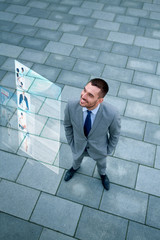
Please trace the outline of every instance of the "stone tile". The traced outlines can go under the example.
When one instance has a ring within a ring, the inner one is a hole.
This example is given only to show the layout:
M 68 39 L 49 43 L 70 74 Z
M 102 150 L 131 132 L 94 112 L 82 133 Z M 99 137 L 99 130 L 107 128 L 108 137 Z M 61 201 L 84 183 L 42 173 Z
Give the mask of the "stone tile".
M 77 202 L 83 204 L 87 205 L 91 207 L 98 208 L 101 199 L 103 188 L 103 187 L 100 180 L 90 177 L 79 174 L 75 174 L 74 178 L 70 181 L 66 183 L 64 180 L 61 183 L 57 193 L 58 196 L 63 198 Z
M 92 12 L 92 10 L 91 9 L 87 9 L 79 7 L 72 7 L 70 11 L 69 10 L 69 14 L 74 15 L 82 16 L 87 17 L 91 16 Z
M 153 166 L 154 160 L 155 150 L 155 146 L 151 144 L 143 142 L 137 140 L 131 139 L 125 137 L 121 137 L 115 151 L 114 156 L 131 161 L 142 164 L 150 166 Z M 143 154 L 143 159 L 142 157 Z M 127 152 L 126 150 L 127 148 Z M 135 150 L 136 148 L 136 152 Z
M 39 38 L 27 37 L 28 36 L 24 37 L 20 44 L 19 45 L 25 48 L 30 48 L 36 50 L 43 50 L 46 46 L 48 42 L 47 40 L 37 39 Z
M 141 102 L 150 103 L 151 97 L 152 92 L 151 89 L 145 88 L 146 87 L 141 87 L 131 84 L 121 83 L 119 91 L 118 96 L 124 98 L 136 100 Z
M 143 7 L 143 3 L 142 2 L 132 1 L 128 1 L 124 0 L 123 2 L 122 0 L 121 6 L 126 7 L 135 8 L 137 8 L 141 9 Z
M 6 9 L 9 5 L 9 4 L 2 2 L 0 4 L 0 8 L 2 11 Z
M 22 156 L 37 160 L 42 162 L 52 164 L 54 161 L 57 154 L 59 150 L 60 144 L 59 142 L 33 135 L 29 135 L 28 139 L 27 140 L 28 147 L 26 150 L 26 141 L 23 141 L 23 142 L 18 151 L 18 154 Z
M 133 74 L 133 70 L 123 69 L 125 68 L 120 68 L 112 66 L 106 65 L 106 67 L 105 68 L 102 76 L 110 79 L 116 80 L 122 82 L 120 81 L 125 82 L 131 82 L 132 80 Z
M 56 82 L 57 83 L 61 83 L 67 85 L 71 85 L 71 86 L 83 88 L 87 83 L 89 80 L 89 75 L 79 73 L 71 71 L 62 70 Z
M 27 1 L 28 0 L 16 0 L 10 1 L 12 0 L 6 0 L 7 3 L 17 4 L 26 5 Z M 2 0 L 2 1 L 3 1 L 4 0 Z
M 50 55 L 47 60 L 46 63 L 48 65 L 64 69 L 68 70 L 72 70 L 73 67 L 75 63 L 76 59 L 71 57 L 64 56 L 56 54 L 50 54 Z
M 37 72 L 47 79 L 51 81 L 51 82 L 55 82 L 60 72 L 60 69 L 51 67 L 49 66 L 38 64 L 34 64 L 32 68 L 35 72 Z
M 134 39 L 134 35 L 124 33 L 116 32 L 110 32 L 109 37 L 108 35 L 108 40 L 115 42 L 117 42 L 127 44 L 133 44 Z
M 61 4 L 60 5 L 58 0 L 56 4 L 56 2 L 55 0 L 52 4 L 52 0 L 51 3 L 49 5 L 48 9 L 51 11 L 55 11 L 55 10 L 60 12 L 67 13 L 68 13 L 68 12 L 71 8 L 71 6 Z
M 10 4 L 6 10 L 7 12 L 11 12 L 16 13 L 26 14 L 30 8 L 26 6 L 14 5 Z
M 44 39 L 52 40 L 53 41 L 57 41 L 61 38 L 62 34 L 61 32 L 51 30 L 43 29 L 39 29 L 36 35 L 36 37 Z
M 18 45 L 21 40 L 22 40 L 23 36 L 21 35 L 12 33 L 4 32 L 1 31 L 0 34 L 0 41 L 3 42 L 10 44 Z
M 126 10 L 126 8 L 125 7 L 113 6 L 109 5 L 105 4 L 107 5 L 103 8 L 103 11 L 111 12 L 115 13 L 124 14 Z
M 35 1 L 31 1 L 26 5 L 30 7 L 35 7 L 43 9 L 47 8 L 49 5 L 49 3 L 47 2 Z
M 126 109 L 125 116 L 135 118 L 141 120 L 148 121 L 154 123 L 159 123 L 159 109 L 158 107 L 147 104 L 141 103 L 140 102 L 128 101 L 127 107 Z
M 145 37 L 137 36 L 135 39 L 135 40 L 134 44 L 138 46 L 143 47 L 155 49 L 159 49 L 160 47 L 160 40 L 156 39 L 147 38 Z
M 151 99 L 151 104 L 155 105 L 160 106 L 160 91 L 156 90 L 153 90 L 152 101 Z
M 39 191 L 23 186 L 20 185 L 15 183 L 3 180 L 0 183 L 0 206 L 0 210 L 9 214 L 28 220 L 31 214 L 34 207 L 39 196 Z
M 88 18 L 90 17 L 77 16 L 73 16 L 72 22 L 73 24 L 82 25 L 90 27 L 95 25 L 96 21 L 96 19 Z
M 0 30 L 5 31 L 11 31 L 12 29 L 15 25 L 13 22 L 12 20 L 12 22 L 0 20 Z
M 91 17 L 96 19 L 100 19 L 109 21 L 113 21 L 114 17 L 115 17 L 115 13 L 111 13 L 107 12 L 108 13 L 101 11 L 94 11 Z
M 160 145 L 160 125 L 149 123 L 148 122 L 146 127 L 144 139 L 147 143 L 148 142 Z
M 83 240 L 91 238 L 92 240 L 96 240 L 104 238 L 107 240 L 113 240 L 117 239 L 122 240 L 126 237 L 125 236 L 127 228 L 127 222 L 126 220 L 106 213 L 93 209 L 85 207 L 84 206 L 83 210 L 78 227 L 76 234 L 76 237 Z
M 20 142 L 23 140 L 23 137 L 22 133 L 18 132 L 15 130 L 9 128 L 3 127 L 1 125 L 0 130 L 0 149 L 8 152 L 15 153 L 17 152 Z M 22 140 L 20 140 L 21 138 Z
M 60 25 L 60 23 L 55 21 L 44 19 L 40 19 L 36 22 L 35 26 L 48 29 L 53 30 L 57 30 Z
M 6 152 L 0 151 L 0 169 L 0 177 L 10 180 L 15 181 L 18 175 L 22 168 L 25 161 L 25 158 L 21 157 L 17 155 L 11 154 Z
M 60 120 L 63 120 L 63 111 L 66 104 L 65 103 L 61 103 L 61 101 L 59 101 L 52 99 L 48 99 L 48 97 L 40 110 L 39 114 L 50 117 Z
M 124 136 L 133 138 L 138 140 L 142 140 L 144 135 L 145 126 L 145 122 L 129 118 L 127 118 L 123 117 L 121 120 L 121 135 Z
M 160 77 L 160 76 L 155 75 L 151 74 L 149 74 L 141 72 L 135 72 L 133 80 L 133 83 L 143 86 L 149 87 L 151 88 L 160 89 L 160 83 L 159 85 Z
M 80 6 L 82 4 L 82 0 L 62 0 L 61 3 L 63 4 L 76 6 Z
M 63 174 L 63 170 L 59 168 L 47 164 L 43 164 L 39 162 L 31 160 L 28 160 L 25 165 L 17 180 L 17 182 L 23 185 L 25 185 L 29 187 L 37 189 L 41 191 L 53 194 L 55 194 L 57 190 L 59 184 L 61 180 Z
M 100 40 L 101 39 L 88 38 L 88 40 L 86 42 L 85 46 L 92 49 L 96 49 L 100 50 L 107 51 L 107 52 L 111 50 L 112 47 L 112 43 L 108 41 Z
M 6 71 L 0 70 L 0 82 L 2 78 L 3 80 L 4 75 L 5 77 Z
M 87 1 L 83 2 L 84 3 L 80 6 L 83 8 L 84 7 L 85 8 L 98 10 L 102 10 L 102 9 L 104 6 L 104 4 L 100 3 L 93 2 L 91 1 Z
M 65 102 L 68 102 L 68 100 L 80 99 L 80 95 L 82 91 L 82 89 L 80 88 L 78 88 L 70 86 L 65 85 L 60 96 L 60 99 Z
M 160 210 L 159 206 L 160 202 L 160 198 L 154 197 L 155 196 L 150 196 L 149 200 L 149 204 L 147 216 L 146 224 L 157 228 L 160 228 Z
M 90 48 L 78 47 L 74 47 L 74 49 L 71 54 L 72 57 L 73 55 L 73 57 L 82 59 L 86 60 L 95 61 L 95 63 L 99 55 L 99 51 L 98 50 L 88 49 Z
M 135 25 L 137 25 L 139 21 L 139 18 L 135 17 L 121 15 L 117 15 L 115 19 L 116 22 L 121 23 L 125 23 Z
M 158 4 L 156 4 L 144 3 L 143 9 L 151 11 L 160 12 L 160 5 Z
M 86 27 L 83 33 L 84 36 L 87 36 L 91 38 L 96 38 L 106 40 L 108 36 L 109 32 L 109 31 L 102 29 L 87 27 Z
M 69 148 L 68 144 L 62 144 L 60 150 L 58 154 L 55 162 L 54 163 L 55 166 L 58 166 L 67 169 L 71 168 L 73 159 L 72 153 L 70 147 Z M 81 173 L 82 173 L 86 175 L 91 176 L 93 175 L 93 173 L 96 163 L 94 160 L 89 157 L 84 157 L 84 158 L 81 165 L 80 169 L 76 172 Z
M 67 234 L 73 236 L 76 229 L 76 226 L 81 213 L 82 207 L 81 205 L 62 199 L 58 197 L 42 193 L 34 211 L 31 218 L 31 221 L 50 228 Z M 67 217 L 67 222 L 66 220 Z
M 149 11 L 147 11 L 143 9 L 132 8 L 128 8 L 126 14 L 129 15 L 139 17 L 147 18 L 149 15 Z
M 158 12 L 151 12 L 150 15 L 150 19 L 160 20 L 160 17 Z
M 29 61 L 38 63 L 43 64 L 46 60 L 49 54 L 50 53 L 45 52 L 32 49 L 25 48 L 24 50 L 19 57 L 20 59 Z
M 82 32 L 84 28 L 84 27 L 79 25 L 66 23 L 62 23 L 58 30 L 64 32 L 76 34 L 78 34 L 82 33 Z
M 61 22 L 70 23 L 71 23 L 73 16 L 69 14 L 56 11 L 52 11 L 49 17 L 49 19 Z
M 114 106 L 116 106 L 116 107 L 120 113 L 122 115 L 123 115 L 126 107 L 127 100 L 125 99 L 120 98 L 108 95 L 107 95 L 105 99 L 104 98 L 104 102 L 106 102 Z
M 0 66 L 5 62 L 7 58 L 4 56 L 0 56 Z M 1 71 L 2 71 L 2 70 L 1 69 Z
M 31 240 L 38 240 L 42 231 L 42 227 L 36 225 L 23 220 L 17 218 L 3 213 L 0 213 L 0 221 L 1 229 L 0 231 L 1 239 L 5 239 L 14 240 L 16 236 L 16 238 L 17 240 L 21 239 L 26 240 L 30 239 Z
M 111 182 L 114 183 L 124 186 L 132 188 L 134 188 L 135 183 L 136 179 L 137 172 L 138 166 L 138 164 L 137 164 L 120 159 L 112 157 L 107 157 L 107 170 L 106 168 L 107 175 L 108 175 Z
M 36 27 L 30 26 L 25 26 L 25 28 L 23 24 L 16 24 L 16 25 L 12 30 L 12 32 L 24 35 L 30 36 L 34 36 L 38 29 Z
M 1 82 L 1 86 L 9 87 L 15 89 L 16 87 L 15 78 L 15 74 L 10 72 L 7 72 L 7 73 L 3 71 L 2 70 L 1 74 L 3 78 L 2 78 Z
M 131 189 L 129 189 L 115 185 L 111 185 L 110 194 L 109 194 L 105 191 L 103 195 L 100 207 L 101 210 L 114 214 L 133 220 L 138 222 L 145 223 L 146 210 L 147 210 L 148 195 L 143 193 L 141 193 Z
M 60 41 L 66 43 L 75 45 L 82 46 L 84 45 L 87 39 L 85 36 L 82 36 L 68 33 L 64 33 L 61 38 Z
M 129 225 L 127 240 L 134 240 L 136 238 L 140 238 L 142 240 L 149 240 L 151 239 L 158 240 L 159 238 L 160 231 L 156 229 L 154 229 L 150 227 L 140 224 L 134 222 L 130 222 Z
M 119 30 L 120 32 L 134 35 L 139 36 L 143 36 L 145 32 L 145 28 L 143 27 L 133 25 L 124 23 L 121 23 Z
M 158 63 L 157 71 L 156 74 L 159 75 L 160 75 L 160 64 Z
M 156 196 L 160 196 L 160 190 L 159 186 L 160 178 L 160 170 L 155 169 L 144 166 L 140 166 L 138 174 L 137 182 L 136 187 L 136 189 L 142 191 Z M 150 176 L 149 178 L 145 176 Z
M 4 12 L 2 11 L 0 11 L 0 20 L 2 20 L 11 21 L 16 15 L 16 14 Z M 0 10 L 2 10 L 1 7 Z
M 97 20 L 96 25 L 95 23 L 95 28 L 106 29 L 104 30 L 114 31 L 118 31 L 120 26 L 120 24 L 118 23 L 112 22 L 101 20 Z
M 158 30 L 153 29 L 149 28 L 146 28 L 145 36 L 147 37 L 156 38 L 160 39 L 160 31 Z
M 134 46 L 123 44 L 118 43 L 114 43 L 112 50 L 113 53 L 117 53 L 123 55 L 135 57 L 138 57 L 140 49 L 140 47 Z
M 159 63 L 160 59 L 160 51 L 159 50 L 155 50 L 146 48 L 141 48 L 140 54 L 140 58 L 147 59 L 153 61 L 158 61 Z
M 50 41 L 47 45 L 45 49 L 44 49 L 45 51 L 57 54 L 61 54 L 67 56 L 69 56 L 72 50 L 73 50 L 73 46 L 72 45 L 58 42 L 54 42 Z
M 41 18 L 48 18 L 51 12 L 49 10 L 37 8 L 30 8 L 30 9 L 27 13 L 28 16 L 36 17 Z
M 130 57 L 127 64 L 127 68 L 134 69 L 134 70 L 146 72 L 151 73 L 155 73 L 157 65 L 157 63 L 152 61 L 145 60 L 134 58 L 132 58 Z
M 49 119 L 43 129 L 41 133 L 41 136 L 46 138 L 55 140 L 56 141 L 67 142 L 65 136 L 63 123 L 61 121 L 54 119 L 49 118 Z
M 33 26 L 36 22 L 37 22 L 38 18 L 25 15 L 20 15 L 20 14 L 16 16 L 13 21 L 14 22 L 19 24 L 19 23 Z
M 49 240 L 53 239 L 64 240 L 74 240 L 75 238 L 70 237 L 66 235 L 59 233 L 58 232 L 47 229 L 44 228 L 40 238 L 39 240 Z
M 104 79 L 108 84 L 109 86 L 109 90 L 108 94 L 112 96 L 117 96 L 118 91 L 119 89 L 120 83 L 117 81 L 112 80 L 108 79 Z
M 159 162 L 160 156 L 160 146 L 157 146 L 156 154 L 155 163 L 155 168 L 159 168 L 160 170 L 160 160 Z
M 87 61 L 81 60 L 78 59 L 73 69 L 75 71 L 84 73 L 88 74 L 97 75 L 101 75 L 102 72 L 104 67 L 104 64 Z
M 9 57 L 17 58 L 19 56 L 23 49 L 22 47 L 12 45 L 4 43 L 0 43 L 0 51 L 1 55 Z
M 119 67 L 125 67 L 127 62 L 127 56 L 123 56 L 118 54 L 110 53 L 102 52 L 99 57 L 98 60 L 98 62 L 111 65 Z
M 158 20 L 153 20 L 145 18 L 140 18 L 139 25 L 143 27 L 151 28 L 156 29 L 160 29 L 160 21 Z

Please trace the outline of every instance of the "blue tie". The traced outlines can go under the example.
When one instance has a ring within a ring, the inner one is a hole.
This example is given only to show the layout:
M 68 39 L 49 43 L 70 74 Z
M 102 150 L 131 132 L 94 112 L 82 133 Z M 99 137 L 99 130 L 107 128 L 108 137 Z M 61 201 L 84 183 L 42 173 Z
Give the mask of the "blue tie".
M 88 110 L 87 111 L 87 115 L 84 125 L 84 133 L 86 137 L 87 137 L 91 129 L 91 114 L 92 112 Z

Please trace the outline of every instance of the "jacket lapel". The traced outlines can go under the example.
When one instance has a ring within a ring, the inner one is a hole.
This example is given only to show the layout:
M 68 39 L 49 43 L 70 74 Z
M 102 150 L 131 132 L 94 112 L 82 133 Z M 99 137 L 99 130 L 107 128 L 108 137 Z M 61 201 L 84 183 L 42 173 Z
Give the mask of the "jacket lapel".
M 83 113 L 82 108 L 79 104 L 76 109 L 75 118 L 76 116 L 76 121 L 74 122 L 79 123 L 79 125 L 80 131 L 84 132 L 83 127 Z

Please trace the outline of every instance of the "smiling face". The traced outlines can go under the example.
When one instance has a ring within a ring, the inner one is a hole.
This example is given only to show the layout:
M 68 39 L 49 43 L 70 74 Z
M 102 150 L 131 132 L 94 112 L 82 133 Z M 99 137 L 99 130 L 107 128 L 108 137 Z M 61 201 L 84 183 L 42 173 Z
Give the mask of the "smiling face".
M 88 83 L 84 88 L 81 93 L 80 104 L 82 107 L 86 107 L 88 110 L 92 110 L 96 108 L 102 101 L 103 103 L 103 99 L 104 98 L 100 97 L 100 91 L 101 91 L 98 87 L 94 86 L 93 87 L 91 83 Z

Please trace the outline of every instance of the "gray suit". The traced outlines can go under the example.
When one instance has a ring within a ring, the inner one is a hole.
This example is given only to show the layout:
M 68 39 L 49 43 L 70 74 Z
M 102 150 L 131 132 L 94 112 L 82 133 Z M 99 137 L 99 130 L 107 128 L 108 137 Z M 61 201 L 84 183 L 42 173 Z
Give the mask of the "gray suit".
M 117 144 L 119 138 L 120 132 L 120 117 L 118 111 L 111 105 L 107 103 L 101 103 L 92 127 L 87 139 L 84 134 L 83 125 L 84 125 L 83 120 L 83 113 L 82 108 L 79 103 L 79 100 L 75 101 L 69 101 L 67 105 L 65 110 L 64 121 L 64 125 L 66 137 L 69 145 L 70 145 L 73 155 L 73 160 L 74 164 L 79 158 L 79 165 L 86 152 L 92 158 L 97 161 L 98 169 L 100 173 L 102 173 L 101 168 L 105 167 L 104 159 L 105 159 L 107 155 L 111 154 Z M 103 162 L 102 166 L 98 165 L 101 160 Z

